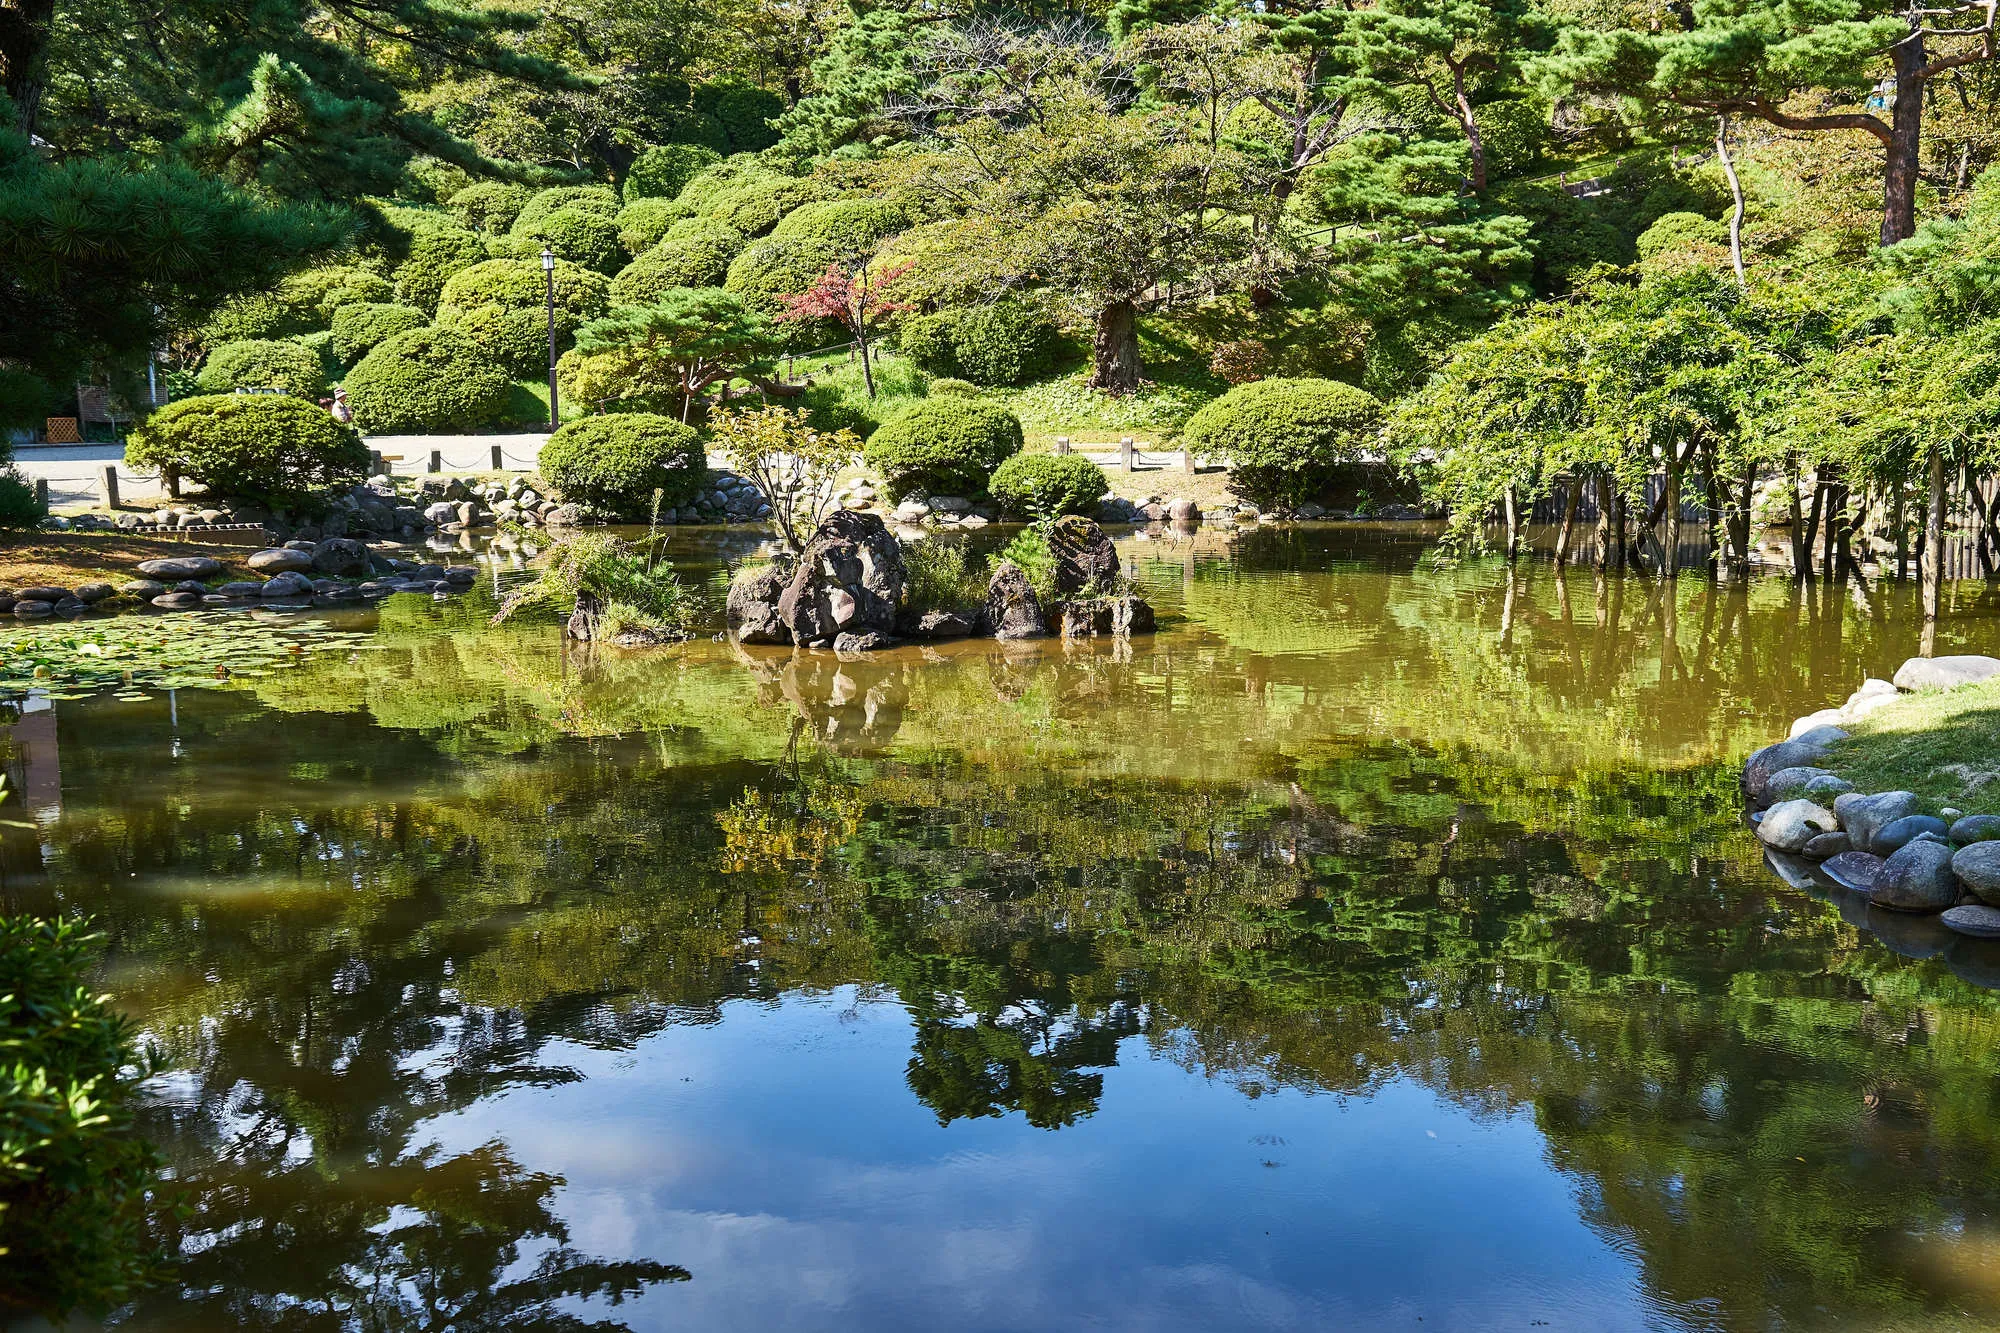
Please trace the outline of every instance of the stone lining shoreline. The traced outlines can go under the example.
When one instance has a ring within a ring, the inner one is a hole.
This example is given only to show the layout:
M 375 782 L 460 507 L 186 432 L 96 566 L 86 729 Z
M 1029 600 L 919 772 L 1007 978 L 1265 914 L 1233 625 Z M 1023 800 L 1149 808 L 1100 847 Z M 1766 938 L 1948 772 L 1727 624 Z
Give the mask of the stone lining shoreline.
M 1825 883 L 1864 898 L 1873 906 L 1907 914 L 1936 915 L 1946 928 L 1977 939 L 2000 939 L 2000 815 L 1966 815 L 1950 806 L 1927 812 L 1919 795 L 1904 789 L 1865 794 L 1820 764 L 1833 745 L 1850 737 L 1846 727 L 1911 691 L 1953 688 L 2000 676 L 2000 658 L 1969 656 L 1908 659 L 1889 682 L 1870 678 L 1838 708 L 1824 709 L 1796 720 L 1787 739 L 1756 751 L 1746 760 L 1741 779 L 1754 830 L 1777 874 L 1795 887 Z

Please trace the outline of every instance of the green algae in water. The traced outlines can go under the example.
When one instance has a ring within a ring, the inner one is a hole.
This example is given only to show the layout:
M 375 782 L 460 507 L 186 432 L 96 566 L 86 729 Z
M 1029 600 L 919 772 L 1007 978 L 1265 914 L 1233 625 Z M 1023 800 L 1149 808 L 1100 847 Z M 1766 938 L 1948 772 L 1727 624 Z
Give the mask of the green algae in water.
M 225 687 L 238 677 L 256 678 L 296 666 L 308 652 L 349 651 L 371 640 L 368 633 L 336 630 L 319 621 L 303 619 L 275 624 L 231 615 L 195 613 L 168 618 L 129 617 L 99 622 L 25 627 L 0 638 L 0 696 L 39 690 L 56 699 L 81 698 L 97 691 L 116 688 L 127 701 L 145 698 L 144 691 Z

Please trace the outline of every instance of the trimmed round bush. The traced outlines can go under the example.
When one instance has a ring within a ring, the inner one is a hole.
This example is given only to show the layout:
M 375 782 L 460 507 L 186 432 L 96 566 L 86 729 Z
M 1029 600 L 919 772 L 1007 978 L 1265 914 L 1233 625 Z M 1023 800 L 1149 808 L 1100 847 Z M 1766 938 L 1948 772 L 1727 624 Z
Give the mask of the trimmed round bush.
M 222 394 L 196 397 L 172 403 L 151 414 L 130 438 L 126 459 L 138 468 L 170 468 L 213 493 L 273 504 L 290 504 L 323 487 L 361 480 L 370 458 L 359 435 L 313 402 L 291 396 Z
M 759 152 L 777 143 L 780 135 L 768 122 L 784 112 L 784 103 L 775 93 L 751 84 L 730 82 L 717 82 L 703 85 L 695 90 L 693 101 L 695 111 L 713 120 L 721 130 L 731 153 Z
M 437 324 L 462 330 L 486 348 L 490 356 L 516 375 L 528 375 L 547 368 L 546 278 L 538 261 L 500 259 L 484 261 L 453 276 L 446 284 L 438 306 Z M 604 314 L 609 307 L 609 281 L 603 275 L 573 263 L 558 260 L 554 273 L 557 353 L 570 347 L 577 327 Z
M 310 312 L 316 328 L 328 328 L 334 312 L 344 305 L 387 301 L 393 298 L 394 290 L 389 280 L 373 270 L 354 265 L 343 265 L 311 269 L 287 278 L 279 287 L 280 298 Z
M 730 243 L 719 233 L 704 233 L 679 240 L 668 240 L 635 259 L 612 280 L 609 299 L 614 306 L 655 304 L 661 293 L 672 288 L 722 286 L 732 258 Z
M 819 240 L 838 246 L 843 252 L 859 254 L 872 252 L 882 240 L 910 226 L 908 217 L 894 205 L 871 199 L 845 199 L 804 203 L 786 215 L 771 233 L 776 240 L 797 237 Z
M 664 240 L 671 241 L 691 239 L 712 239 L 729 246 L 732 259 L 749 245 L 749 239 L 726 223 L 708 216 L 682 217 L 671 225 L 665 234 Z
M 944 377 L 956 377 L 960 374 L 953 337 L 955 317 L 952 313 L 934 313 L 905 318 L 896 329 L 895 344 L 899 352 L 928 374 Z
M 509 228 L 511 233 L 518 235 L 557 211 L 572 208 L 595 213 L 607 219 L 614 218 L 621 207 L 617 195 L 609 186 L 578 186 L 547 189 L 532 195 L 520 209 Z
M 47 515 L 47 506 L 37 501 L 32 486 L 15 470 L 10 466 L 0 470 L 0 530 L 33 528 Z
M 334 352 L 341 364 L 352 365 L 381 342 L 392 336 L 428 325 L 431 321 L 423 311 L 410 306 L 392 303 L 368 303 L 344 307 L 335 313 L 331 334 Z
M 1102 468 L 1095 462 L 1078 455 L 1020 454 L 1007 458 L 993 473 L 988 487 L 992 495 L 1008 512 L 1031 520 L 1066 514 L 1094 516 L 1109 485 Z
M 1726 245 L 1728 241 L 1728 224 L 1690 212 L 1671 212 L 1661 216 L 1636 238 L 1636 249 L 1641 259 L 1652 259 L 1668 251 L 1691 249 L 1697 245 Z
M 468 230 L 491 234 L 504 233 L 509 229 L 534 192 L 529 187 L 511 182 L 483 181 L 464 188 L 451 195 L 446 202 Z
M 1022 427 L 1017 417 L 1004 407 L 961 397 L 923 399 L 876 430 L 867 441 L 866 456 L 869 465 L 881 473 L 893 500 L 913 494 L 953 494 L 969 496 L 984 491 L 997 466 L 1023 448 Z
M 635 159 L 626 178 L 624 192 L 628 200 L 655 198 L 669 200 L 676 198 L 694 177 L 722 160 L 722 155 L 711 148 L 695 144 L 669 144 L 648 148 Z
M 611 218 L 572 207 L 558 210 L 537 221 L 510 233 L 536 250 L 545 245 L 556 257 L 605 274 L 617 272 L 625 258 L 617 224 Z
M 327 330 L 297 336 L 290 340 L 312 352 L 320 365 L 322 378 L 329 386 L 338 379 L 345 368 L 345 364 L 335 351 L 333 333 Z
M 201 326 L 197 336 L 201 345 L 212 348 L 234 341 L 280 339 L 312 331 L 312 320 L 307 314 L 284 303 L 273 293 L 256 293 L 233 299 L 214 311 Z
M 372 433 L 408 433 L 476 429 L 499 421 L 506 410 L 511 383 L 506 371 L 470 336 L 452 329 L 427 327 L 390 336 L 367 353 L 343 381 L 359 428 Z
M 472 232 L 456 229 L 440 229 L 417 236 L 412 240 L 407 259 L 395 269 L 395 297 L 398 302 L 427 312 L 435 311 L 446 283 L 455 275 L 488 259 L 488 250 L 484 241 Z
M 626 205 L 614 219 L 619 241 L 628 254 L 637 256 L 660 242 L 675 223 L 686 219 L 684 210 L 671 200 L 659 198 L 640 198 Z
M 824 242 L 806 238 L 770 239 L 754 244 L 730 263 L 723 287 L 741 296 L 749 306 L 773 320 L 784 308 L 783 296 L 808 290 L 840 256 L 838 250 Z M 843 339 L 842 329 L 831 320 L 803 320 L 777 325 L 785 331 L 785 344 L 792 351 L 806 351 L 830 345 Z
M 1042 313 L 1015 301 L 1001 301 L 960 311 L 954 322 L 951 335 L 957 364 L 964 377 L 985 386 L 1016 386 L 1046 374 L 1053 361 L 1057 340 L 1057 328 Z
M 295 396 L 316 399 L 326 391 L 326 376 L 317 352 L 290 340 L 243 340 L 214 347 L 196 378 L 204 394 L 227 394 L 239 389 L 278 389 Z
M 1337 466 L 1354 460 L 1375 441 L 1383 420 L 1382 403 L 1362 389 L 1331 380 L 1277 378 L 1241 384 L 1192 415 L 1182 433 L 1182 446 L 1198 454 L 1225 457 L 1232 466 L 1231 489 L 1255 503 L 1296 505 L 1314 499 L 1330 481 Z
M 733 189 L 719 194 L 700 213 L 726 224 L 747 237 L 759 237 L 773 230 L 780 220 L 797 208 L 818 198 L 824 188 L 811 179 L 767 174 L 750 179 Z
M 662 492 L 661 505 L 672 508 L 692 502 L 707 480 L 707 464 L 700 437 L 693 429 L 669 417 L 645 413 L 615 413 L 588 417 L 565 425 L 552 434 L 540 453 L 540 475 L 565 500 L 635 517 L 650 513 L 654 491 Z
M 946 376 L 929 380 L 926 391 L 928 397 L 977 397 L 980 392 L 979 386 L 960 378 Z

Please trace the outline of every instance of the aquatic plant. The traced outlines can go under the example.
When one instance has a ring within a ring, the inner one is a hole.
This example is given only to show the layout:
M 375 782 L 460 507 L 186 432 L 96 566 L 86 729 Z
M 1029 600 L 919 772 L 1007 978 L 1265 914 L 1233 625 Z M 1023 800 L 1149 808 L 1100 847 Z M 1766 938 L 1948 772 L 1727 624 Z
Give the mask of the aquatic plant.
M 74 699 L 102 689 L 118 689 L 120 698 L 141 699 L 149 689 L 221 688 L 237 677 L 258 677 L 295 666 L 309 653 L 349 650 L 370 640 L 368 634 L 335 630 L 324 621 L 302 618 L 277 621 L 234 613 L 195 612 L 171 617 L 129 616 L 100 621 L 22 626 L 0 632 L 0 698 L 36 691 L 55 699 Z
M 603 532 L 582 532 L 562 537 L 546 553 L 535 578 L 515 588 L 502 602 L 492 621 L 500 624 L 523 608 L 536 605 L 584 612 L 595 624 L 593 638 L 615 639 L 634 630 L 653 636 L 689 638 L 699 611 L 699 599 L 659 554 L 666 539 L 657 533 L 633 543 Z
M 903 546 L 903 553 L 909 606 L 919 614 L 935 610 L 951 611 L 977 605 L 984 597 L 984 581 L 970 566 L 965 548 L 961 543 L 931 538 Z

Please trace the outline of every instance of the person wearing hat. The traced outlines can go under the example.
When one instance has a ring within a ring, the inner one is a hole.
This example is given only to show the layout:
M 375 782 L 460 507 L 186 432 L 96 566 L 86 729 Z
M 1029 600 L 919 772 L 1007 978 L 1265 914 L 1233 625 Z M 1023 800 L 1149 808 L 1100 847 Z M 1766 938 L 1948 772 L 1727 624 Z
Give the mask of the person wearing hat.
M 348 402 L 344 388 L 336 387 L 333 392 L 333 399 L 330 409 L 331 414 L 335 420 L 344 424 L 351 424 L 353 420 L 353 412 Z

